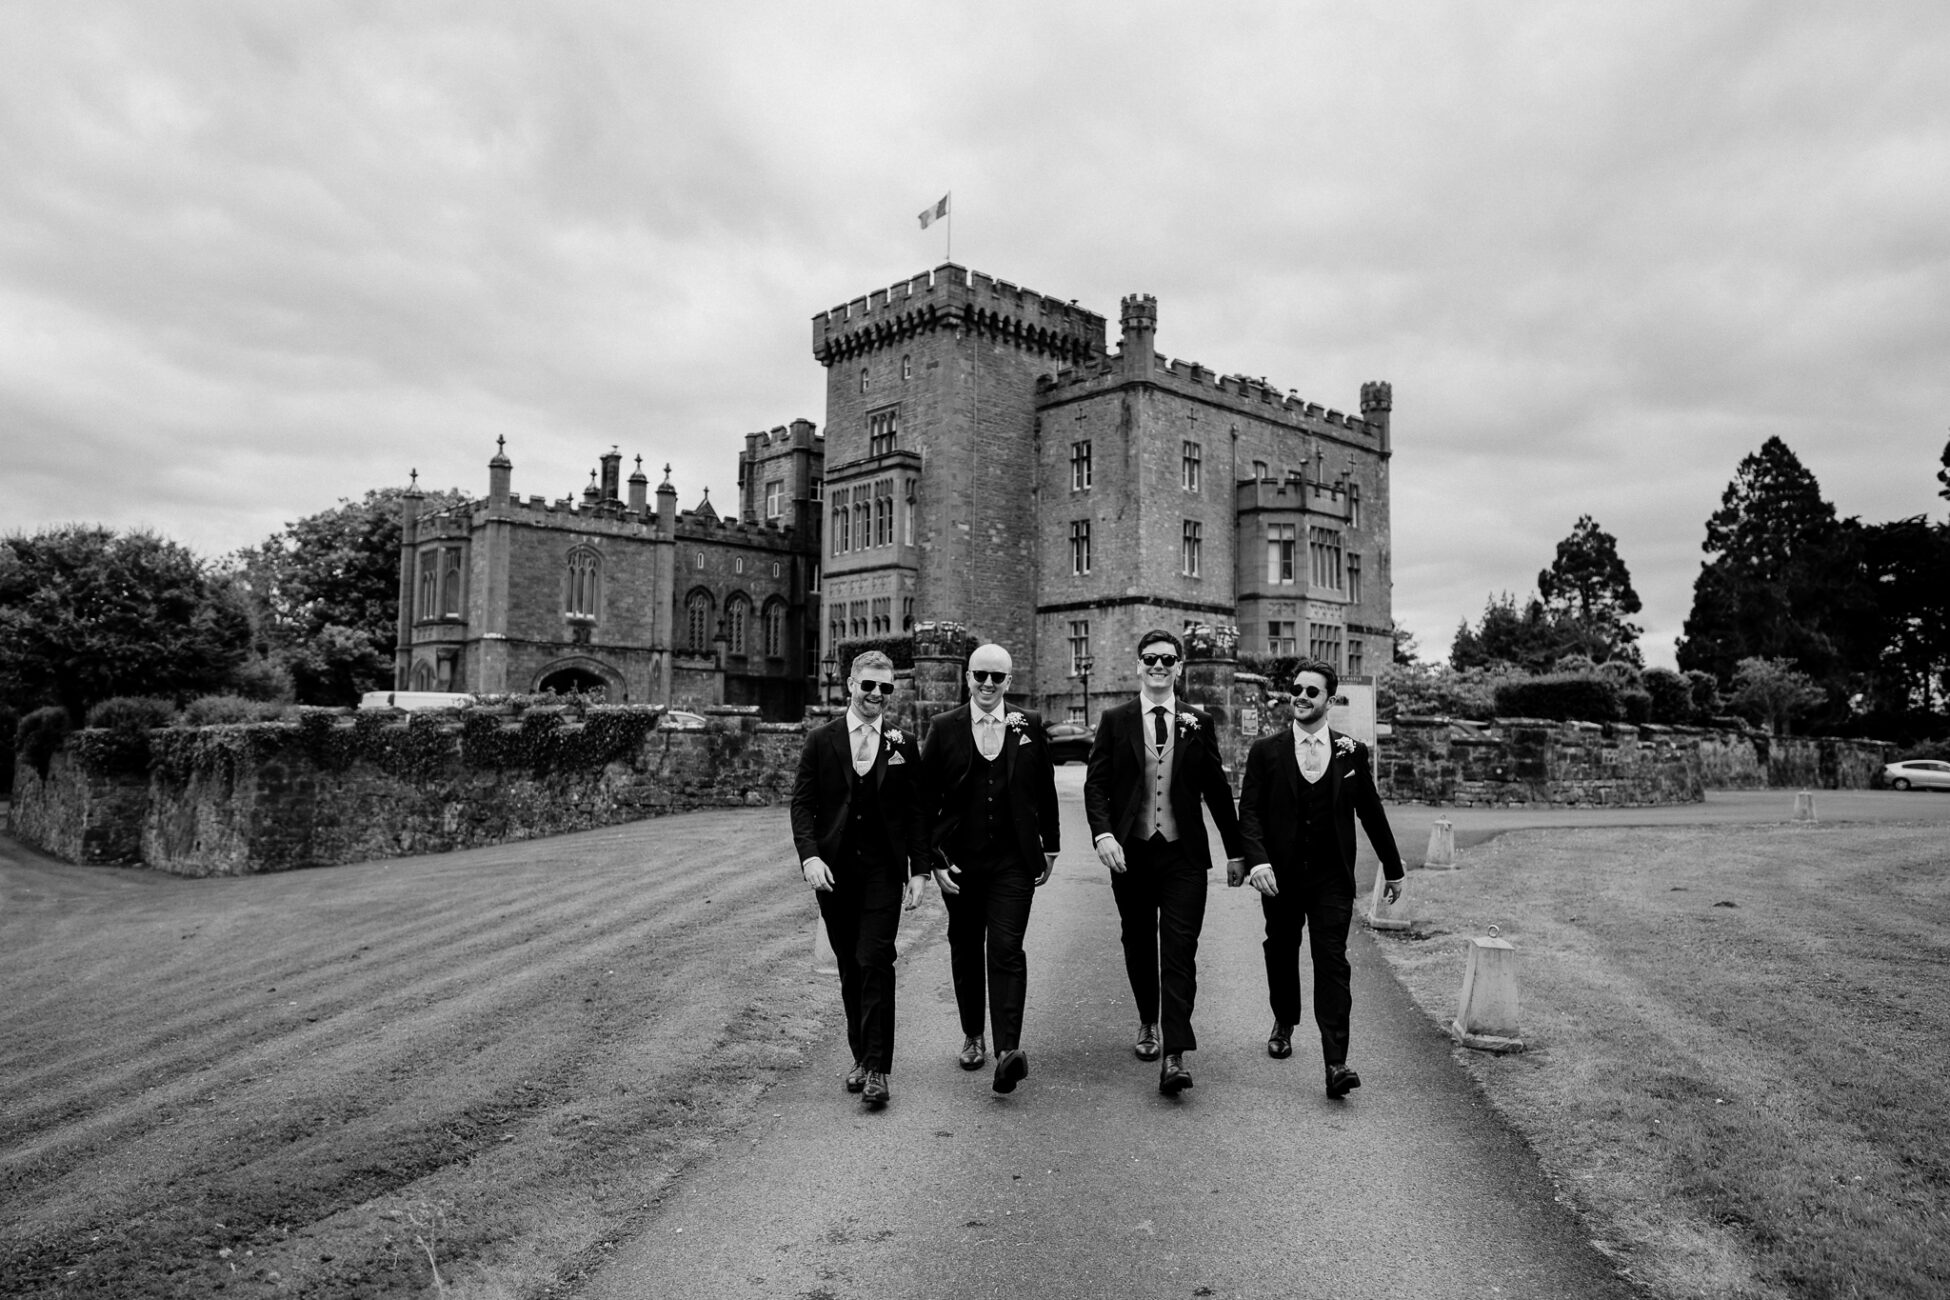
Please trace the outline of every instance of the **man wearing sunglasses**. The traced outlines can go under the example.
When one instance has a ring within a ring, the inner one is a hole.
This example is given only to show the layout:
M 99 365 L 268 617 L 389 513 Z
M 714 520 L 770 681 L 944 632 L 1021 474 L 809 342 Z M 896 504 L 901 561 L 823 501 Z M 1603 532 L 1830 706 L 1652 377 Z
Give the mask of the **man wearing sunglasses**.
M 985 644 L 972 651 L 966 672 L 971 702 L 934 719 L 923 752 L 935 861 L 934 875 L 947 907 L 952 979 L 965 1042 L 958 1061 L 963 1070 L 977 1070 L 985 1062 L 984 1025 L 985 999 L 991 1018 L 996 1062 L 992 1090 L 1008 1094 L 1028 1074 L 1028 1060 L 1021 1048 L 1027 965 L 1022 945 L 1035 889 L 1049 879 L 1059 847 L 1058 809 L 1053 771 L 1041 718 L 1033 711 L 1008 709 L 1005 696 L 1012 669 L 1012 658 L 1001 645 Z
M 1198 1047 L 1191 1021 L 1196 993 L 1196 952 L 1205 911 L 1210 854 L 1202 805 L 1210 811 L 1233 867 L 1244 851 L 1212 719 L 1175 696 L 1184 649 L 1176 634 L 1156 629 L 1139 638 L 1140 696 L 1103 713 L 1088 760 L 1084 800 L 1097 854 L 1111 873 L 1126 967 L 1141 1022 L 1134 1053 L 1147 1062 L 1162 1056 L 1159 1091 L 1172 1096 L 1194 1083 L 1182 1056 Z
M 912 737 L 882 724 L 894 687 L 893 663 L 883 652 L 863 651 L 853 659 L 848 677 L 849 705 L 844 715 L 811 732 L 802 751 L 791 802 L 791 825 L 805 883 L 813 889 L 839 966 L 848 1037 L 855 1062 L 844 1085 L 873 1110 L 888 1103 L 895 1020 L 895 939 L 900 911 L 917 906 L 927 871 L 927 840 L 919 749 Z
M 1334 665 L 1309 658 L 1295 667 L 1292 727 L 1256 741 L 1249 754 L 1240 803 L 1240 822 L 1251 871 L 1244 882 L 1260 892 L 1265 925 L 1264 957 L 1274 1024 L 1267 1043 L 1268 1055 L 1281 1060 L 1291 1055 L 1291 1035 L 1300 1013 L 1299 948 L 1303 932 L 1310 930 L 1314 989 L 1314 1013 L 1322 1044 L 1327 1096 L 1338 1099 L 1361 1085 L 1359 1075 L 1347 1065 L 1352 985 L 1345 947 L 1356 895 L 1354 820 L 1357 814 L 1382 865 L 1388 902 L 1399 899 L 1405 871 L 1373 778 L 1368 747 L 1327 727 L 1327 714 L 1339 681 Z

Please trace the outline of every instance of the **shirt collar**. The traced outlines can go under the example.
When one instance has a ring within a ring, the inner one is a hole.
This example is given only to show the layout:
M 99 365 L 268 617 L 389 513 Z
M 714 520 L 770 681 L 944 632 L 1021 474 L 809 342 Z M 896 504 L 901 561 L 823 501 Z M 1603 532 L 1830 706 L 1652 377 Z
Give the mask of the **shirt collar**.
M 1322 744 L 1327 743 L 1329 729 L 1325 724 L 1316 732 L 1307 732 L 1298 722 L 1291 724 L 1291 728 L 1297 743 L 1309 743 L 1310 739 L 1317 737 Z
M 1175 717 L 1178 711 L 1177 701 L 1175 695 L 1160 703 L 1154 703 L 1141 692 L 1138 698 L 1142 715 L 1147 721 L 1154 716 L 1152 711 L 1156 708 L 1163 707 L 1166 711 L 1167 717 Z
M 854 710 L 850 704 L 847 710 L 848 728 L 848 735 L 854 735 L 862 725 L 871 727 L 877 735 L 881 730 L 884 718 L 878 718 L 870 721 L 861 717 Z
M 995 719 L 999 723 L 1003 721 L 1006 715 L 1006 702 L 999 702 L 995 710 L 986 710 L 971 700 L 971 718 L 972 724 L 979 724 L 980 720 L 985 716 Z

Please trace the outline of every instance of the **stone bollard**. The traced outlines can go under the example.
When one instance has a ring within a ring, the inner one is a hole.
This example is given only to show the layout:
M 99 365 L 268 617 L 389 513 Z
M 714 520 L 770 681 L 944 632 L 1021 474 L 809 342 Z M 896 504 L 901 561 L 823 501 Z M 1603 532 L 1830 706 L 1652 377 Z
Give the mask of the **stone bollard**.
M 1458 1014 L 1450 1028 L 1451 1036 L 1465 1047 L 1496 1052 L 1524 1051 L 1524 1043 L 1518 1035 L 1518 986 L 1515 948 L 1498 936 L 1498 928 L 1492 925 L 1488 937 L 1471 939 Z
M 1794 819 L 1801 822 L 1813 822 L 1817 820 L 1813 792 L 1808 790 L 1802 790 L 1797 793 L 1795 802 Z
M 1427 869 L 1454 870 L 1457 866 L 1453 827 L 1451 822 L 1446 819 L 1438 819 L 1433 823 L 1424 865 Z
M 814 919 L 814 935 L 812 968 L 816 974 L 837 976 L 839 972 L 837 959 L 824 923 L 823 917 L 816 915 Z
M 1385 900 L 1385 873 L 1377 865 L 1369 907 L 1364 917 L 1370 929 L 1387 931 L 1408 929 L 1412 925 L 1411 906 L 1405 887 L 1398 901 L 1392 904 Z

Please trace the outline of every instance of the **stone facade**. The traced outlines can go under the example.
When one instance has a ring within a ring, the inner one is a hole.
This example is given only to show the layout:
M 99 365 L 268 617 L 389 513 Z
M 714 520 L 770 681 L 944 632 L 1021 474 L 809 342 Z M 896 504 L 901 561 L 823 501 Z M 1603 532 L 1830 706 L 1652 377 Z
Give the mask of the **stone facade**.
M 489 495 L 460 507 L 422 514 L 414 492 L 403 505 L 397 690 L 492 693 L 601 688 L 612 702 L 695 708 L 718 704 L 757 705 L 769 719 L 796 720 L 812 695 L 812 623 L 817 617 L 818 514 L 812 507 L 822 471 L 824 442 L 808 420 L 748 436 L 739 460 L 739 515 L 722 518 L 706 495 L 695 509 L 680 511 L 668 470 L 652 505 L 640 457 L 624 496 L 617 451 L 602 456 L 580 503 L 514 495 L 511 463 L 502 450 L 489 462 Z
M 1094 717 L 1135 690 L 1134 640 L 1145 628 L 1238 623 L 1243 653 L 1320 653 L 1357 678 L 1384 662 L 1391 648 L 1389 481 L 1391 389 L 1384 382 L 1364 385 L 1358 418 L 1274 390 L 1263 380 L 1222 374 L 1156 354 L 1157 301 L 1145 295 L 1123 299 L 1118 352 L 1108 353 L 1104 316 L 950 263 L 813 317 L 813 353 L 828 369 L 824 654 L 844 639 L 903 632 L 919 622 L 952 621 L 1010 648 L 1016 666 L 1013 693 L 1050 719 Z M 1087 707 L 1081 666 L 1092 664 Z

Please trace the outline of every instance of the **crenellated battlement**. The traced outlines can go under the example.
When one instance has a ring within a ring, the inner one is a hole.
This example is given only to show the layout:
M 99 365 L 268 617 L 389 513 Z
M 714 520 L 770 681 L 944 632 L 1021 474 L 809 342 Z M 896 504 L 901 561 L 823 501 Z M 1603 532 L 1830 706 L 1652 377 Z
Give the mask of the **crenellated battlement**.
M 1104 354 L 1105 318 L 1076 305 L 951 263 L 813 315 L 813 354 L 824 366 L 891 348 L 917 336 L 945 329 L 977 332 L 1030 351 L 1078 363 Z
M 1385 444 L 1385 429 L 1377 422 L 1305 400 L 1292 391 L 1284 393 L 1261 378 L 1237 374 L 1220 375 L 1195 361 L 1155 356 L 1149 378 L 1171 389 L 1259 418 L 1285 423 L 1300 431 L 1320 433 L 1332 430 L 1361 439 Z M 1090 365 L 1064 368 L 1039 380 L 1038 403 L 1058 403 L 1075 397 L 1090 396 L 1125 382 L 1129 377 L 1116 357 Z M 1363 386 L 1363 398 L 1371 410 L 1387 411 L 1392 392 L 1386 383 L 1373 383 Z
M 753 456 L 762 451 L 775 451 L 791 449 L 803 449 L 824 452 L 825 434 L 810 420 L 800 418 L 788 424 L 745 434 L 746 453 Z

